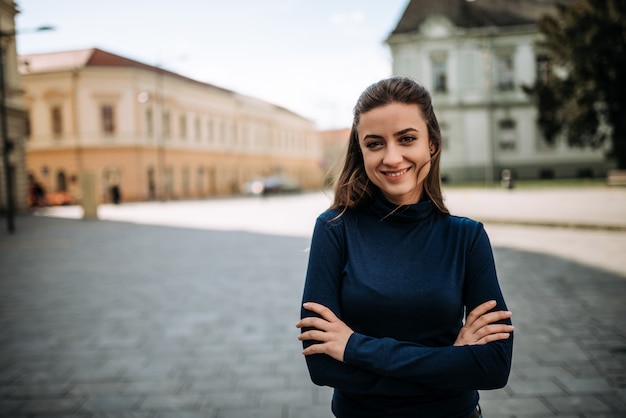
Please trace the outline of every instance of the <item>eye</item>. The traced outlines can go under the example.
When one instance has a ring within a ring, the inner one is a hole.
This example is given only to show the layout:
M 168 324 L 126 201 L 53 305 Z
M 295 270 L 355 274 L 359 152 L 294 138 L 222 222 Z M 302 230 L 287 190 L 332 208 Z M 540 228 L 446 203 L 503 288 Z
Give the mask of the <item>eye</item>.
M 417 138 L 414 136 L 408 135 L 400 138 L 399 141 L 400 143 L 409 144 L 416 140 Z
M 371 149 L 377 149 L 383 146 L 384 145 L 382 141 L 372 141 L 365 144 L 366 148 Z

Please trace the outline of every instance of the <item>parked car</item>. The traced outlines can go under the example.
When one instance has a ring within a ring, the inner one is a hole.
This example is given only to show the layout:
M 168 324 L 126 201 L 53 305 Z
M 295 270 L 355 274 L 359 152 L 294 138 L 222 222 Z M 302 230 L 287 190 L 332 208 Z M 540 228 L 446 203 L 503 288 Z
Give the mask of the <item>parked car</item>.
M 301 187 L 297 181 L 281 176 L 271 176 L 269 177 L 254 179 L 247 182 L 244 188 L 244 193 L 252 195 L 262 195 L 277 194 L 296 193 L 301 191 Z

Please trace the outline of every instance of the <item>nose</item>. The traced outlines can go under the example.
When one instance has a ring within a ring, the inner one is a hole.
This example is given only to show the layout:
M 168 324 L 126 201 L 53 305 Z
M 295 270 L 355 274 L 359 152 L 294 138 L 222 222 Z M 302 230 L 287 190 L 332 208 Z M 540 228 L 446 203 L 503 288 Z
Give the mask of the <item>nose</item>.
M 402 152 L 396 144 L 391 143 L 387 146 L 385 150 L 385 154 L 383 158 L 383 164 L 390 166 L 394 166 L 400 164 L 403 159 Z

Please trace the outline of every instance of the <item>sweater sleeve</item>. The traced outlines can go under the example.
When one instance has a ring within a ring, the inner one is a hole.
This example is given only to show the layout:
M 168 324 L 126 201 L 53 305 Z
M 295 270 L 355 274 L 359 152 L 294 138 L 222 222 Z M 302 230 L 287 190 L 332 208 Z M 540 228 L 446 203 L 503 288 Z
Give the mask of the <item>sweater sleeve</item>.
M 374 338 L 354 333 L 348 342 L 344 356 L 344 360 L 347 364 L 388 377 L 426 385 L 429 389 L 448 390 L 484 390 L 505 387 L 510 372 L 512 356 L 513 335 L 508 339 L 481 345 L 466 346 L 426 347 L 389 338 Z M 493 299 L 497 301 L 496 310 L 507 310 L 498 281 L 491 245 L 482 225 L 478 224 L 478 228 L 466 253 L 465 268 L 464 303 L 468 313 L 481 303 Z M 511 324 L 509 320 L 503 322 Z
M 341 319 L 342 317 L 339 300 L 340 296 L 341 277 L 345 262 L 345 239 L 343 233 L 343 226 L 341 220 L 331 221 L 331 217 L 322 215 L 317 219 L 312 239 L 303 297 L 303 302 L 311 301 L 319 303 L 329 308 Z M 360 394 L 395 396 L 413 396 L 422 394 L 427 392 L 421 384 L 408 382 L 400 378 L 389 376 L 384 376 L 373 370 L 366 370 L 365 368 L 340 362 L 324 354 L 306 356 L 306 361 L 311 379 L 316 385 L 332 387 L 343 391 Z M 311 311 L 301 309 L 301 318 L 314 315 Z M 305 348 L 316 342 L 304 341 L 303 345 Z

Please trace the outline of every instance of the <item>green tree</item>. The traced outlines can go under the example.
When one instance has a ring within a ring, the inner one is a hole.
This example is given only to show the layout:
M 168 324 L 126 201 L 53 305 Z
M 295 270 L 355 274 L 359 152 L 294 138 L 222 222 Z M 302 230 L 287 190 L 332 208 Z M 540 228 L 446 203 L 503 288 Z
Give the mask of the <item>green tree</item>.
M 570 146 L 589 146 L 596 148 L 609 145 L 608 157 L 614 159 L 619 169 L 626 169 L 626 0 L 578 0 L 564 5 L 558 5 L 558 14 L 543 16 L 538 23 L 539 30 L 543 37 L 538 49 L 545 51 L 547 59 L 546 71 L 542 73 L 541 69 L 534 85 L 525 89 L 536 98 L 539 114 L 538 123 L 546 139 L 552 143 L 560 133 L 564 133 Z

